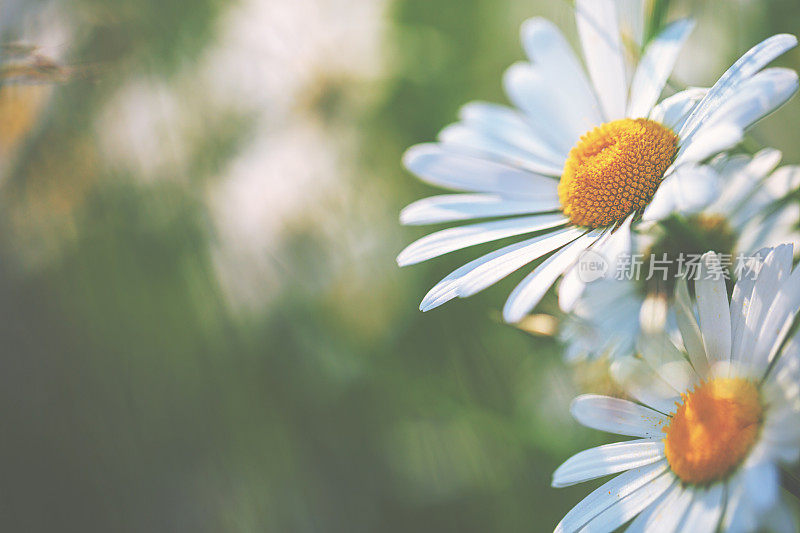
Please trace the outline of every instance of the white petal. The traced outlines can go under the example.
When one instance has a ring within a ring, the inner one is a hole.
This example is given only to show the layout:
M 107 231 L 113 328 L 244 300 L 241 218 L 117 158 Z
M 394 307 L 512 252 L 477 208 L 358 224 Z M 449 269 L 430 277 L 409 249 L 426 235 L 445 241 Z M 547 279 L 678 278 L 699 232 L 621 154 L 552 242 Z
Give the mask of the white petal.
M 741 142 L 744 134 L 742 129 L 732 123 L 725 122 L 711 124 L 703 127 L 688 143 L 683 145 L 675 162 L 676 166 L 688 163 L 698 163 L 708 158 L 734 146 Z
M 693 501 L 694 491 L 690 488 L 686 488 L 677 480 L 659 501 L 655 502 L 652 507 L 641 514 L 634 520 L 625 533 L 648 533 L 654 531 L 661 533 L 671 533 L 677 531 L 687 510 Z
M 800 218 L 800 206 L 792 202 L 784 202 L 776 210 L 764 217 L 753 214 L 742 229 L 737 246 L 739 250 L 746 251 L 754 250 L 761 245 L 772 247 L 785 243 L 791 243 L 800 248 L 800 234 L 797 229 Z M 777 207 L 771 202 L 763 208 L 768 209 Z M 763 187 L 759 192 L 764 191 Z
M 558 297 L 559 307 L 565 312 L 570 312 L 574 307 L 586 287 L 586 283 L 581 279 L 578 268 L 572 268 L 563 277 L 558 286 Z
M 756 509 L 761 511 L 769 509 L 778 502 L 780 491 L 780 474 L 776 465 L 769 461 L 761 461 L 751 465 L 746 465 L 743 469 L 743 482 L 745 485 L 745 492 L 749 501 Z
M 730 307 L 732 338 L 732 361 L 737 362 L 741 352 L 738 348 L 741 344 L 743 335 L 746 329 L 745 322 L 752 297 L 754 286 L 763 262 L 770 250 L 761 249 L 745 262 L 742 273 L 736 283 L 732 292 Z
M 695 498 L 684 519 L 682 526 L 682 530 L 695 532 L 716 531 L 723 509 L 724 483 L 716 483 L 705 489 L 697 489 Z
M 462 107 L 459 112 L 459 117 L 464 124 L 475 130 L 479 130 L 484 134 L 546 161 L 557 167 L 563 167 L 568 152 L 557 149 L 552 143 L 546 140 L 520 112 L 502 105 L 485 102 L 470 102 Z
M 663 334 L 641 335 L 637 346 L 642 359 L 652 368 L 654 373 L 666 382 L 675 390 L 681 393 L 691 389 L 699 380 L 698 374 L 686 360 L 683 353 L 677 349 L 670 339 Z
M 505 139 L 493 137 L 490 131 L 479 127 L 475 127 L 467 123 L 455 123 L 443 129 L 438 136 L 438 140 L 442 143 L 451 151 L 475 155 L 536 173 L 548 176 L 560 176 L 563 169 L 563 165 L 525 150 Z
M 519 283 L 512 292 L 505 304 L 503 311 L 504 320 L 509 323 L 514 323 L 518 322 L 535 307 L 557 278 L 575 263 L 582 252 L 598 239 L 601 234 L 601 230 L 595 230 L 584 235 L 555 253 L 543 262 Z
M 496 193 L 514 197 L 539 196 L 553 193 L 557 188 L 557 180 L 518 168 L 448 150 L 443 145 L 431 144 L 420 144 L 409 149 L 403 157 L 404 165 L 424 181 L 438 186 L 459 190 Z
M 781 197 L 790 192 L 800 187 L 800 166 L 793 165 L 781 167 L 773 173 L 769 181 L 769 186 L 773 193 L 777 197 Z
M 581 531 L 588 533 L 614 531 L 646 509 L 656 501 L 668 489 L 675 483 L 675 477 L 669 473 L 665 473 L 660 476 L 638 490 L 614 503 L 591 520 Z
M 792 324 L 795 317 L 800 309 L 800 268 L 797 268 L 782 284 L 770 305 L 769 309 L 766 313 L 760 328 L 755 345 L 755 352 L 753 356 L 753 361 L 758 368 L 762 368 L 770 362 L 770 358 L 779 347 Z
M 643 56 L 637 67 L 630 89 L 630 102 L 628 108 L 627 116 L 634 118 L 639 117 L 646 117 L 658 99 L 677 59 L 679 53 L 689 35 L 694 27 L 694 21 L 686 19 L 677 21 L 671 24 L 648 44 Z
M 523 46 L 535 68 L 540 69 L 546 78 L 553 85 L 569 100 L 572 113 L 581 118 L 582 133 L 603 122 L 601 111 L 581 65 L 564 37 L 555 25 L 543 18 L 531 18 L 524 23 L 521 30 Z
M 582 296 L 575 305 L 573 311 L 575 319 L 575 341 L 568 341 L 575 347 L 570 350 L 574 356 L 607 356 L 612 359 L 633 353 L 635 341 L 639 334 L 639 327 L 637 319 L 642 299 L 635 284 L 629 280 L 601 279 L 586 285 Z M 568 276 L 576 269 L 573 269 L 568 272 Z
M 763 149 L 752 157 L 740 155 L 718 157 L 711 162 L 711 166 L 716 169 L 720 177 L 720 181 L 724 184 L 717 199 L 709 209 L 717 213 L 726 213 L 732 224 L 740 226 L 744 224 L 740 220 L 745 223 L 750 220 L 775 199 L 785 194 L 772 195 L 761 187 L 761 183 L 770 185 L 774 179 L 763 180 L 780 162 L 782 155 L 780 151 L 771 149 Z
M 647 294 L 641 306 L 639 317 L 639 321 L 643 332 L 648 334 L 663 333 L 665 329 L 669 311 L 669 303 L 666 295 L 660 292 Z
M 732 123 L 742 129 L 746 129 L 756 122 L 774 111 L 789 100 L 798 89 L 798 77 L 794 70 L 782 68 L 769 68 L 757 74 L 750 79 L 742 83 L 733 96 L 725 103 L 709 118 L 708 123 L 723 122 Z
M 552 487 L 563 487 L 650 464 L 664 458 L 664 446 L 663 442 L 645 439 L 603 445 L 585 450 L 571 457 L 558 468 L 553 475 Z
M 397 257 L 397 263 L 402 266 L 418 263 L 456 250 L 517 235 L 535 232 L 560 226 L 565 224 L 569 221 L 559 213 L 528 216 L 473 224 L 445 229 L 425 236 L 406 247 Z
M 676 402 L 680 400 L 680 395 L 685 389 L 676 390 L 660 377 L 657 371 L 640 359 L 630 355 L 615 358 L 610 367 L 610 373 L 613 379 L 633 398 L 645 405 L 664 414 L 669 414 L 676 410 Z
M 757 530 L 757 517 L 754 509 L 746 495 L 746 485 L 743 480 L 744 472 L 740 471 L 733 475 L 727 485 L 728 489 L 727 503 L 721 529 L 727 533 L 743 533 Z
M 791 273 L 792 261 L 792 245 L 783 245 L 774 249 L 766 258 L 758 274 L 758 278 L 755 282 L 738 345 L 734 345 L 732 359 L 746 365 L 752 365 L 755 348 L 757 334 L 763 324 L 763 320 L 782 282 Z M 759 373 L 765 368 L 752 367 L 753 371 Z
M 591 252 L 598 254 L 604 261 L 608 270 L 604 273 L 603 277 L 608 277 L 616 270 L 618 261 L 622 255 L 630 254 L 631 244 L 631 232 L 630 228 L 634 214 L 632 214 L 614 231 L 605 233 L 592 248 Z M 586 281 L 595 281 L 581 279 L 579 268 L 573 268 L 567 272 L 559 285 L 558 291 L 559 307 L 566 312 L 571 312 L 586 287 Z
M 653 410 L 626 400 L 596 395 L 582 395 L 573 400 L 570 410 L 574 418 L 581 424 L 594 429 L 623 435 L 655 439 L 660 439 L 664 437 L 663 428 L 668 424 L 669 418 Z
M 517 200 L 510 200 L 497 195 L 485 194 L 455 194 L 428 197 L 410 204 L 401 211 L 400 218 L 401 223 L 407 225 L 419 225 L 466 220 L 480 218 L 538 213 L 558 210 L 560 206 L 557 194 L 543 196 L 536 198 Z
M 688 140 L 710 116 L 717 109 L 726 102 L 740 84 L 754 75 L 777 57 L 797 45 L 796 37 L 786 34 L 771 36 L 748 51 L 727 70 L 692 112 L 679 133 L 679 137 L 684 141 Z
M 566 95 L 548 79 L 545 72 L 533 65 L 523 62 L 517 62 L 507 69 L 503 78 L 503 85 L 510 100 L 520 109 L 524 111 L 528 119 L 536 128 L 538 132 L 561 151 L 568 152 L 577 142 L 582 134 L 593 126 L 591 118 L 581 114 L 580 109 L 570 102 Z
M 653 108 L 649 118 L 666 126 L 675 131 L 679 131 L 683 123 L 687 118 L 692 110 L 704 97 L 708 90 L 704 88 L 689 88 L 665 99 Z
M 653 499 L 666 489 L 672 481 L 671 475 L 663 475 L 667 469 L 667 461 L 661 461 L 656 463 L 628 471 L 614 478 L 595 490 L 569 511 L 555 529 L 554 533 L 571 533 L 579 530 L 607 509 L 642 489 L 646 490 L 651 484 L 656 490 L 657 494 L 653 494 Z M 663 481 L 659 483 L 653 483 L 663 477 L 669 483 L 662 487 Z M 607 531 L 613 531 L 616 527 L 609 527 Z
M 513 244 L 487 254 L 455 270 L 430 290 L 420 305 L 421 311 L 428 311 L 456 297 L 464 297 L 474 294 L 480 290 L 489 286 L 527 264 L 550 252 L 567 244 L 582 235 L 586 231 L 570 227 Z
M 623 42 L 631 42 L 641 48 L 643 39 L 645 19 L 645 3 L 640 0 L 616 0 L 621 34 L 623 37 Z
M 699 314 L 700 327 L 707 356 L 711 365 L 718 361 L 730 361 L 732 339 L 731 332 L 731 321 L 725 280 L 719 257 L 713 252 L 708 252 L 702 256 L 699 279 L 695 283 Z
M 656 221 L 664 219 L 673 213 L 689 214 L 699 211 L 713 200 L 719 188 L 719 181 L 717 173 L 709 166 L 682 165 L 664 179 L 642 216 L 642 221 Z
M 704 377 L 708 375 L 709 367 L 709 362 L 706 354 L 701 332 L 693 311 L 686 280 L 682 278 L 678 280 L 676 287 L 675 309 L 678 326 L 681 333 L 682 339 L 692 364 L 698 374 Z
M 623 53 L 615 5 L 611 0 L 577 0 L 575 5 L 577 26 L 588 70 L 605 115 L 606 122 L 624 117 L 627 96 L 626 77 Z

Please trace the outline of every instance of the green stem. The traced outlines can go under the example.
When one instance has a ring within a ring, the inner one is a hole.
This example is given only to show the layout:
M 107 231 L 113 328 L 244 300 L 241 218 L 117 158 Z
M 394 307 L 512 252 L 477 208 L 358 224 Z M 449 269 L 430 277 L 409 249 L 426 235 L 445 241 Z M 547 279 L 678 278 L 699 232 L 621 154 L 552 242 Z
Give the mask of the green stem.
M 794 472 L 785 468 L 781 468 L 781 483 L 784 489 L 800 501 L 800 477 L 797 472 Z
M 648 19 L 643 44 L 645 45 L 659 33 L 665 24 L 670 3 L 670 0 L 653 0 L 650 15 Z

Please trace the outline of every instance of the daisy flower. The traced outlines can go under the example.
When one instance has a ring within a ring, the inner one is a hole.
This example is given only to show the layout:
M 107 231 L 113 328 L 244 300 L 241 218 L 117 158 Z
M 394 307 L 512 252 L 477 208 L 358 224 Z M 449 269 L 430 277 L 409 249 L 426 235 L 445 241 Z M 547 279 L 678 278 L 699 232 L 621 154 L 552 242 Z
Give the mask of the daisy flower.
M 638 62 L 626 65 L 616 5 L 610 0 L 576 0 L 576 21 L 587 71 L 557 28 L 545 19 L 529 19 L 522 27 L 522 43 L 531 61 L 515 64 L 505 72 L 504 87 L 515 108 L 480 102 L 469 103 L 460 111 L 460 121 L 442 130 L 437 143 L 413 146 L 404 156 L 404 166 L 430 184 L 465 192 L 429 197 L 407 206 L 401 214 L 401 223 L 414 225 L 492 219 L 438 231 L 417 240 L 398 255 L 398 265 L 410 265 L 475 245 L 514 237 L 525 238 L 483 256 L 449 274 L 426 295 L 420 306 L 424 312 L 457 297 L 470 296 L 539 258 L 551 254 L 521 281 L 508 298 L 503 313 L 507 322 L 520 321 L 562 274 L 569 272 L 582 252 L 591 248 L 608 257 L 628 240 L 632 224 L 703 206 L 716 194 L 714 170 L 699 163 L 739 142 L 745 128 L 783 104 L 797 89 L 797 76 L 792 70 L 763 67 L 798 43 L 794 36 L 783 34 L 770 37 L 743 55 L 709 90 L 689 89 L 657 103 L 680 50 L 694 25 L 689 19 L 672 23 L 646 45 Z M 584 286 L 573 275 L 560 288 L 578 295 Z
M 627 531 L 751 531 L 763 526 L 794 532 L 791 516 L 780 495 L 780 465 L 796 463 L 800 451 L 800 338 L 791 334 L 800 305 L 800 267 L 792 271 L 792 245 L 765 250 L 763 262 L 751 261 L 751 271 L 736 284 L 729 304 L 724 279 L 711 274 L 720 266 L 719 257 L 711 251 L 702 257 L 702 278 L 695 282 L 698 323 L 685 280 L 678 282 L 676 311 L 685 353 L 661 335 L 641 343 L 641 356 L 613 364 L 615 378 L 635 401 L 587 394 L 572 401 L 571 412 L 581 425 L 637 439 L 600 446 L 578 453 L 557 469 L 553 477 L 553 486 L 562 487 L 613 474 L 622 473 L 599 487 L 565 515 L 555 531 L 612 531 L 632 520 Z
M 729 274 L 734 275 L 739 259 L 765 246 L 770 247 L 789 242 L 800 246 L 800 235 L 797 228 L 800 221 L 800 207 L 794 202 L 785 202 L 786 196 L 800 186 L 800 166 L 787 166 L 774 170 L 782 158 L 778 150 L 766 149 L 751 157 L 743 155 L 717 157 L 710 165 L 718 172 L 724 186 L 715 200 L 700 212 L 679 218 L 673 217 L 643 233 L 632 233 L 631 257 L 638 254 L 643 258 L 636 276 L 609 270 L 605 278 L 589 283 L 575 303 L 561 301 L 563 309 L 570 312 L 563 322 L 561 338 L 566 344 L 566 359 L 604 355 L 612 358 L 633 353 L 637 340 L 641 334 L 666 330 L 675 337 L 677 327 L 673 308 L 674 280 L 678 274 L 679 258 L 699 258 L 704 251 L 711 248 L 730 259 Z M 632 265 L 610 259 L 614 263 L 632 270 Z M 669 261 L 660 267 L 655 264 L 665 258 Z

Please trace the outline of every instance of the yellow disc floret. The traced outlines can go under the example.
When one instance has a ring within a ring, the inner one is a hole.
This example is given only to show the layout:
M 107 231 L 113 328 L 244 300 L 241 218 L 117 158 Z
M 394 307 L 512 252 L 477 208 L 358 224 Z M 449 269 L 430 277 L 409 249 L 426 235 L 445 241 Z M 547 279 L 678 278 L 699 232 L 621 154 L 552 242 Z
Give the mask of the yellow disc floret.
M 678 136 L 668 128 L 650 119 L 623 119 L 604 124 L 583 135 L 578 143 L 569 153 L 558 188 L 559 197 L 563 212 L 574 224 L 594 228 L 617 223 L 633 212 L 642 209 L 648 204 L 663 179 L 664 173 L 672 162 L 677 148 Z
M 754 444 L 762 424 L 763 410 L 758 390 L 752 382 L 741 378 L 718 378 L 700 384 L 692 391 L 683 395 L 683 401 L 665 429 L 665 453 L 671 469 L 684 483 L 703 484 L 722 479 L 741 463 Z

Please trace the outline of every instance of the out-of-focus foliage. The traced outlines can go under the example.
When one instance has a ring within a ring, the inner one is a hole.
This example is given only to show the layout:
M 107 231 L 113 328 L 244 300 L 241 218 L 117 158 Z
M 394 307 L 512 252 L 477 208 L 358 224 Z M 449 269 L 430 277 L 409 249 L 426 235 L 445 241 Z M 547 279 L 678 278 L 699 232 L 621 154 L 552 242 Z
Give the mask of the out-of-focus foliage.
M 522 57 L 516 31 L 526 16 L 546 15 L 574 36 L 569 2 L 498 0 L 77 0 L 54 2 L 17 1 L 0 4 L 2 43 L 27 43 L 70 75 L 61 80 L 0 85 L 0 365 L 2 492 L 0 523 L 8 531 L 537 531 L 550 529 L 587 488 L 550 489 L 550 474 L 569 454 L 602 441 L 602 435 L 580 429 L 568 416 L 569 399 L 580 389 L 609 390 L 602 363 L 570 370 L 561 360 L 558 343 L 502 325 L 495 311 L 515 281 L 423 316 L 415 307 L 428 288 L 474 251 L 400 271 L 393 262 L 397 251 L 425 230 L 397 226 L 399 208 L 431 191 L 400 168 L 401 152 L 412 144 L 432 139 L 468 99 L 503 100 L 499 82 L 505 66 Z M 800 9 L 793 0 L 764 2 L 673 2 L 670 15 L 693 14 L 701 18 L 686 58 L 703 57 L 696 67 L 677 71 L 676 83 L 708 84 L 742 51 L 768 34 L 800 28 Z M 755 130 L 754 137 L 784 150 L 789 163 L 800 159 L 794 132 L 800 105 L 795 101 Z M 800 67 L 800 56 L 794 51 L 784 64 Z M 556 310 L 551 299 L 541 311 Z

